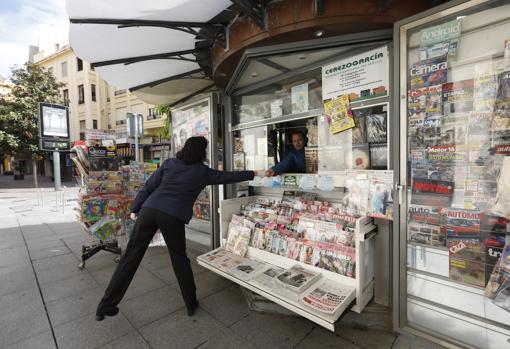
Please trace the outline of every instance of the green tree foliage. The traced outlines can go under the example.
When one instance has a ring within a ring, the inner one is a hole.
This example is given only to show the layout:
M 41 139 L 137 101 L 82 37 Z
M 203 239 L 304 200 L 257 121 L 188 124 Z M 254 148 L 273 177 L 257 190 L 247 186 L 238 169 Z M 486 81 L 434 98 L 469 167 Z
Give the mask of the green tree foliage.
M 171 139 L 171 111 L 169 106 L 167 105 L 161 105 L 156 107 L 157 111 L 162 114 L 163 123 L 164 123 L 162 128 L 158 130 L 158 136 L 159 136 L 164 139 L 169 140 Z
M 27 153 L 34 156 L 40 153 L 39 147 L 38 124 L 38 102 L 45 102 L 59 104 L 63 102 L 60 89 L 65 84 L 57 83 L 54 77 L 46 70 L 32 63 L 26 63 L 21 67 L 17 66 L 11 67 L 11 81 L 13 84 L 11 92 L 5 96 L 0 96 L 0 153 Z

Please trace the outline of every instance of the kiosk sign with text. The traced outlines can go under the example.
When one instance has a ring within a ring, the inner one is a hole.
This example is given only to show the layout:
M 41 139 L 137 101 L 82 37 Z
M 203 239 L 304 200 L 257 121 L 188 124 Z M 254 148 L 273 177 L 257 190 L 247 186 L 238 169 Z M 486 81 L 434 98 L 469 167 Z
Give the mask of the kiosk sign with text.
M 322 67 L 323 100 L 328 100 L 341 95 L 348 95 L 351 102 L 366 99 L 380 97 L 388 95 L 389 67 L 388 50 L 386 46 L 375 49 L 333 63 Z
M 61 105 L 46 103 L 39 103 L 39 133 L 41 141 L 40 144 L 42 150 L 56 151 L 61 150 L 69 150 L 69 140 L 70 136 L 69 131 L 69 122 L 68 107 Z

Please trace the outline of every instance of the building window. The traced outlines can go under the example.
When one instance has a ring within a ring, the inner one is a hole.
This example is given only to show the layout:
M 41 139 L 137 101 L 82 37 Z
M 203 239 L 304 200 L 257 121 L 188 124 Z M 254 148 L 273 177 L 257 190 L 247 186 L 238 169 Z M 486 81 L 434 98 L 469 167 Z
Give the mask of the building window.
M 63 92 L 63 99 L 64 105 L 69 106 L 69 93 L 68 89 L 64 89 Z
M 53 67 L 49 67 L 48 69 L 48 73 L 52 75 L 53 77 L 54 75 L 54 71 Z
M 91 95 L 92 101 L 96 102 L 96 86 L 95 84 L 91 84 Z
M 126 89 L 122 89 L 120 90 L 116 90 L 114 93 L 115 96 L 121 95 L 126 93 Z
M 79 99 L 78 102 L 79 104 L 83 104 L 85 100 L 84 99 L 84 87 L 83 85 L 79 85 L 78 88 L 78 95 Z
M 148 111 L 147 120 L 152 120 L 161 118 L 161 114 L 159 110 L 156 108 L 149 108 Z
M 77 71 L 82 71 L 83 69 L 83 61 L 79 58 L 77 58 Z
M 61 63 L 61 67 L 62 77 L 67 77 L 68 73 L 67 68 L 67 61 Z
M 98 125 L 97 120 L 93 120 L 93 129 L 97 129 L 98 127 Z
M 79 121 L 80 127 L 80 140 L 84 140 L 85 138 L 85 131 L 84 133 L 86 125 L 85 120 L 81 120 Z

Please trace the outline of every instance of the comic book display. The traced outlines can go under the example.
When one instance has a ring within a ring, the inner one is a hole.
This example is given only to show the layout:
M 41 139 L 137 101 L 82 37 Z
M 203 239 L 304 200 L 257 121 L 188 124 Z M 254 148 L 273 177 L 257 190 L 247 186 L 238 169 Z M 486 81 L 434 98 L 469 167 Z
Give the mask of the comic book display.
M 477 287 L 487 287 L 486 295 L 503 308 L 508 309 L 508 279 L 505 273 L 504 248 L 505 234 L 508 230 L 510 194 L 507 175 L 503 177 L 510 148 L 510 102 L 510 73 L 500 64 L 474 63 L 470 74 L 453 74 L 461 30 L 460 21 L 455 20 L 436 26 L 420 30 L 421 42 L 419 60 L 408 65 L 407 117 L 409 178 L 408 185 L 408 240 L 413 243 L 426 245 L 448 250 L 450 280 Z M 370 192 L 372 214 L 380 208 L 378 197 L 382 195 L 376 191 Z M 354 188 L 360 197 L 364 192 L 359 188 Z

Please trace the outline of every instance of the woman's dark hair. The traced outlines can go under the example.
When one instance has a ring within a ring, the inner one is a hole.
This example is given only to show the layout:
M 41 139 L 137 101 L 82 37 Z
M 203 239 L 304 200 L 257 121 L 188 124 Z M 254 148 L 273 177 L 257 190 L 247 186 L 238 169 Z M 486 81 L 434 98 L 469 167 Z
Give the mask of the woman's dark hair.
M 176 157 L 183 161 L 187 164 L 203 163 L 206 159 L 206 151 L 208 143 L 207 139 L 201 136 L 199 137 L 191 137 L 187 139 L 181 151 L 177 152 Z

